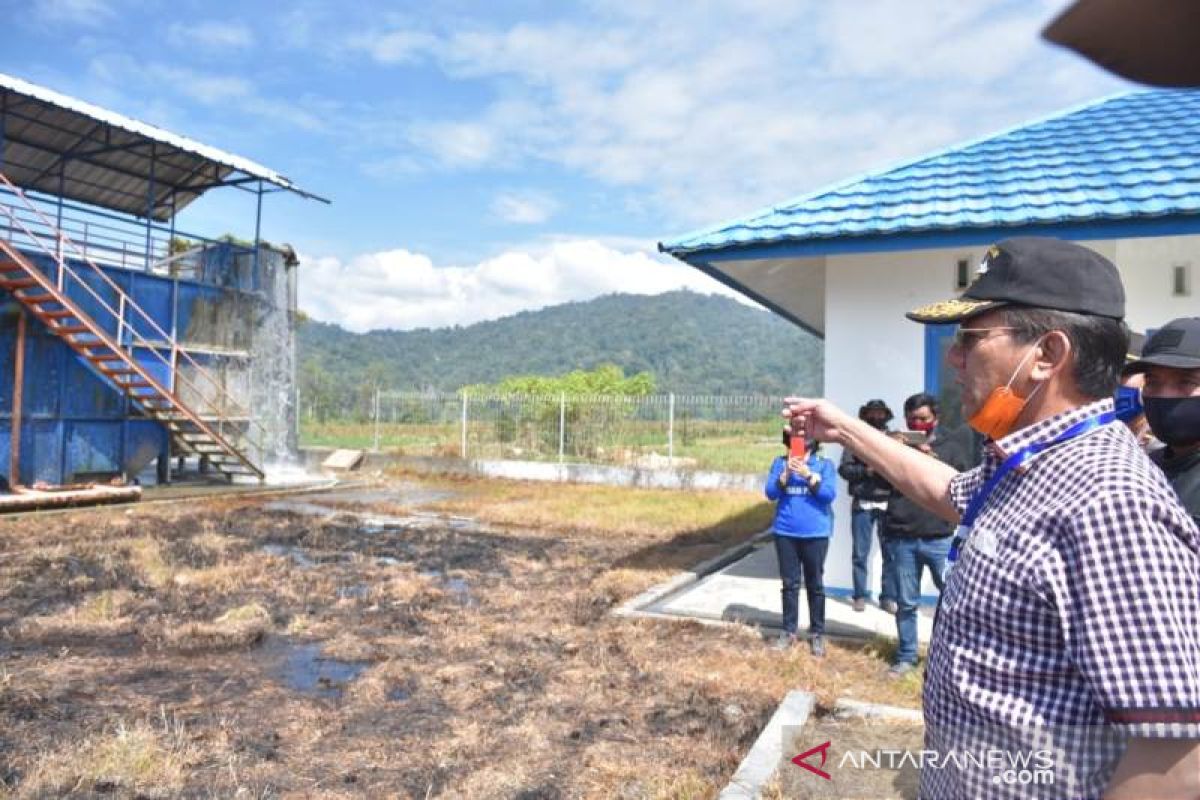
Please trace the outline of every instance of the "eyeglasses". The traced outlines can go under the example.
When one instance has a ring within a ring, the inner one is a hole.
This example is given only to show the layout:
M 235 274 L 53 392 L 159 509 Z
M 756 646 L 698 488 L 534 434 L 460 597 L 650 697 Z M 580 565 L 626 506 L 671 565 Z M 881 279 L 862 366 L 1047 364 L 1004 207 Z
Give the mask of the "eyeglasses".
M 968 328 L 959 327 L 954 334 L 954 345 L 961 350 L 969 350 L 976 344 L 984 339 L 989 338 L 990 334 L 994 332 L 1010 332 L 1016 329 L 1012 327 Z

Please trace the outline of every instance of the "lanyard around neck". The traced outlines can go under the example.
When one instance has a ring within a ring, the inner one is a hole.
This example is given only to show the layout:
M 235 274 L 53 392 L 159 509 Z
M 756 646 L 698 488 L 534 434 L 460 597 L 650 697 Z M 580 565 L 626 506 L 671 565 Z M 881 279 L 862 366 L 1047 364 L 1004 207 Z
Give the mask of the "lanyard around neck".
M 948 560 L 952 562 L 957 560 L 958 552 L 963 541 L 994 491 L 1008 474 L 1026 464 L 1041 453 L 1092 431 L 1117 419 L 1116 412 L 1109 411 L 1090 417 L 1071 427 L 1053 439 L 1028 445 L 1006 458 L 984 485 L 972 497 L 962 518 L 951 547 Z

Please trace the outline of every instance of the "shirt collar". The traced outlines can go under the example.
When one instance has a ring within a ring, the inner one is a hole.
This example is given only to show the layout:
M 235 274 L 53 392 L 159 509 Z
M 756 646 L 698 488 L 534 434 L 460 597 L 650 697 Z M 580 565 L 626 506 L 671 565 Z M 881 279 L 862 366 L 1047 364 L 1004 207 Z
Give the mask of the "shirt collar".
M 1113 399 L 1105 398 L 1061 413 L 1014 432 L 996 441 L 989 441 L 986 446 L 989 454 L 1001 460 L 1022 449 L 1038 443 L 1050 441 L 1065 432 L 1073 426 L 1091 417 L 1113 410 Z

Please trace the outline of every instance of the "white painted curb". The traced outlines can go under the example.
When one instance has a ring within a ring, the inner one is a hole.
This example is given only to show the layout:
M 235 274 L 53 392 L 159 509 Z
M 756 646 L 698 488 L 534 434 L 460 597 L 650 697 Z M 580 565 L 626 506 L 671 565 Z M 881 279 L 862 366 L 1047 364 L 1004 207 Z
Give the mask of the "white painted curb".
M 803 726 L 815 705 L 815 698 L 812 693 L 794 690 L 787 694 L 759 736 L 727 786 L 718 796 L 718 800 L 755 800 L 760 797 L 764 785 L 775 775 L 782 754 L 783 740 L 783 727 Z

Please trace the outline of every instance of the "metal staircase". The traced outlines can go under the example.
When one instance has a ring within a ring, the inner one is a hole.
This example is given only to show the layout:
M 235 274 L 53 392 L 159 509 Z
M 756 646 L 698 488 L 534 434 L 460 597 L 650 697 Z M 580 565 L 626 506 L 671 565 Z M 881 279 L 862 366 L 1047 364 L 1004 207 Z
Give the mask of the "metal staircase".
M 177 448 L 203 458 L 230 481 L 240 477 L 264 479 L 264 472 L 246 453 L 255 437 L 261 442 L 262 429 L 247 410 L 234 403 L 222 385 L 168 334 L 17 188 L 0 172 L 0 185 L 40 218 L 39 233 L 9 207 L 0 203 L 0 215 L 8 218 L 8 230 L 22 232 L 22 240 L 36 244 L 56 265 L 56 275 L 47 275 L 11 242 L 0 238 L 0 289 L 4 289 L 80 356 L 89 367 L 122 394 L 126 394 L 141 413 L 164 424 Z M 179 388 L 203 400 L 213 412 L 202 416 L 178 396 Z M 89 315 L 72 296 L 89 305 L 95 317 Z M 166 382 L 152 374 L 165 366 Z M 97 286 L 115 300 L 116 307 L 97 290 Z

